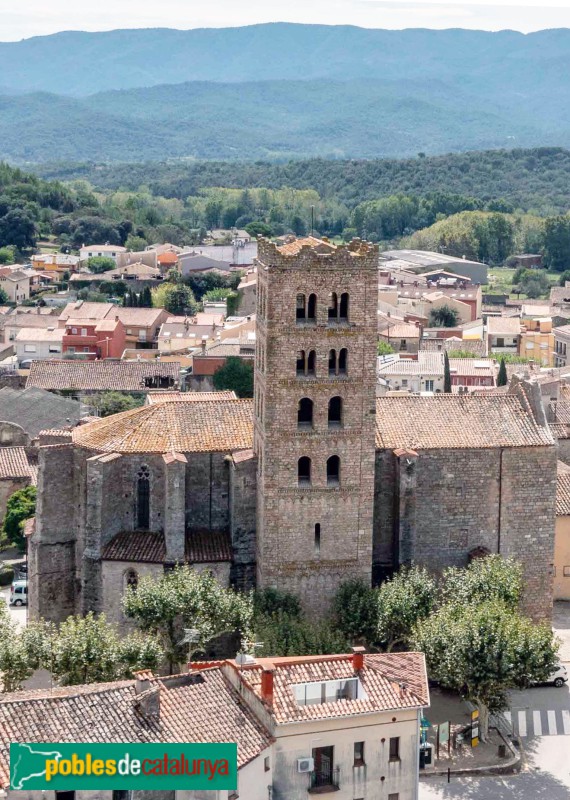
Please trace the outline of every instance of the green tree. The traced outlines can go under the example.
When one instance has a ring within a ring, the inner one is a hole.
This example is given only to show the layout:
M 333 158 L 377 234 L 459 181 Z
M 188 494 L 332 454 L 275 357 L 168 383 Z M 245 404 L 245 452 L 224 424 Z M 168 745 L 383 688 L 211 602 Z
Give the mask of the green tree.
M 457 326 L 459 317 L 457 311 L 446 304 L 441 306 L 430 311 L 428 327 L 438 327 L 453 328 Z
M 277 612 L 273 617 L 262 617 L 255 620 L 255 639 L 264 643 L 260 655 L 267 656 L 290 656 L 343 653 L 347 651 L 349 645 L 346 637 L 328 622 L 324 621 L 311 621 L 304 618 L 295 618 L 283 612 Z
M 253 237 L 257 237 L 259 235 L 266 237 L 271 237 L 273 233 L 272 227 L 268 224 L 262 221 L 253 221 L 245 226 L 245 230 Z
M 512 608 L 497 600 L 478 604 L 457 605 L 453 604 L 444 605 L 435 613 L 421 620 L 414 629 L 411 638 L 412 646 L 424 652 L 430 677 L 446 688 L 463 693 L 465 697 L 480 707 L 481 739 L 487 739 L 489 712 L 498 712 L 507 707 L 507 690 L 528 685 L 529 681 L 546 680 L 557 661 L 557 644 L 548 625 L 539 624 L 514 612 Z
M 446 351 L 448 354 L 449 358 L 466 358 L 475 359 L 479 357 L 476 353 L 470 350 L 456 349 L 458 350 L 450 350 Z
M 197 648 L 202 648 L 217 635 L 228 632 L 237 633 L 243 637 L 252 637 L 253 601 L 251 596 L 224 588 L 210 572 L 198 572 L 185 566 L 176 568 L 158 578 L 143 577 L 136 588 L 128 588 L 123 598 L 123 608 L 127 616 L 135 621 L 142 630 L 157 636 L 162 644 L 172 672 L 175 666 L 188 659 L 188 644 L 181 644 L 184 629 L 196 629 L 198 639 Z
M 9 613 L 5 603 L 0 600 L 0 684 L 3 692 L 11 692 L 19 690 L 23 682 L 33 674 L 34 664 L 30 658 L 24 637 L 20 634 L 16 623 Z
M 9 303 L 10 303 L 10 301 L 8 295 L 4 289 L 0 287 L 0 305 L 5 305 Z
M 335 596 L 333 607 L 334 616 L 336 620 L 338 628 L 347 639 L 353 642 L 363 640 L 368 643 L 373 643 L 377 641 L 378 622 L 378 612 L 377 591 L 371 588 L 369 584 L 359 579 L 354 579 L 345 582 L 340 586 Z
M 145 404 L 144 396 L 136 395 L 114 391 L 101 392 L 91 403 L 97 409 L 101 417 L 106 417 L 118 413 L 136 408 Z
M 198 309 L 198 305 L 190 288 L 181 283 L 172 284 L 174 283 L 166 282 L 152 291 L 152 302 L 154 307 L 159 308 L 163 308 L 174 315 L 194 315 Z
M 105 615 L 96 615 L 90 612 L 85 616 L 70 616 L 57 627 L 46 622 L 39 632 L 41 652 L 40 658 L 45 668 L 49 670 L 60 684 L 69 685 L 111 681 L 129 677 L 138 669 L 157 669 L 163 657 L 163 651 L 157 639 L 151 636 L 144 636 L 139 632 L 127 636 L 119 635 L 117 629 L 106 621 Z
M 378 340 L 377 351 L 379 356 L 387 355 L 392 354 L 395 352 L 392 346 L 388 343 L 382 340 Z
M 253 397 L 254 383 L 252 363 L 236 356 L 229 356 L 224 365 L 217 369 L 213 376 L 213 380 L 214 386 L 217 391 L 226 390 L 233 390 L 241 398 L 249 398 Z
M 566 271 L 562 272 L 559 278 L 559 286 L 564 287 L 566 283 L 570 281 L 570 270 L 564 270 Z
M 125 247 L 130 251 L 135 252 L 139 252 L 144 251 L 147 245 L 147 241 L 140 236 L 129 234 L 125 242 Z
M 34 516 L 36 507 L 36 486 L 29 485 L 13 493 L 7 502 L 6 513 L 4 520 L 2 531 L 6 538 L 21 550 L 25 550 L 25 542 L 23 534 L 24 521 Z
M 6 265 L 15 263 L 16 255 L 14 246 L 5 246 L 0 248 L 0 265 Z
M 90 271 L 96 274 L 99 274 L 116 268 L 116 263 L 114 259 L 110 257 L 100 256 L 92 257 L 87 260 L 87 266 Z
M 501 601 L 511 609 L 516 610 L 522 597 L 523 583 L 522 567 L 520 563 L 497 554 L 492 554 L 485 557 L 473 559 L 467 568 L 449 567 L 444 571 L 440 599 L 441 604 L 469 605 L 474 602 L 479 603 L 494 599 Z
M 444 393 L 448 394 L 452 394 L 452 388 L 451 373 L 450 368 L 449 355 L 447 351 L 445 351 L 444 356 Z
M 497 378 L 497 386 L 506 386 L 508 383 L 508 379 L 506 367 L 505 359 L 506 358 L 502 357 L 500 363 L 499 371 Z
M 396 645 L 408 646 L 414 625 L 431 614 L 435 606 L 437 595 L 437 583 L 425 568 L 416 566 L 409 568 L 403 568 L 390 579 L 381 584 L 377 592 L 377 622 L 376 641 L 389 651 Z
M 550 268 L 558 271 L 564 271 L 570 264 L 570 217 L 566 215 L 553 216 L 546 219 L 545 226 L 545 254 L 547 263 Z
M 13 208 L 6 214 L 0 218 L 0 246 L 11 245 L 22 251 L 28 250 L 35 247 L 38 233 L 36 222 L 28 212 L 20 208 Z

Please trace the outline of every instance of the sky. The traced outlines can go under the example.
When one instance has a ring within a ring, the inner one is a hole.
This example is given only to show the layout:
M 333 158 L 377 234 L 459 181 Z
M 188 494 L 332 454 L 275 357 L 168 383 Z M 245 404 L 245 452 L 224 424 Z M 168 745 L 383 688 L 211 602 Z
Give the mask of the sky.
M 0 41 L 13 41 L 63 30 L 83 30 L 96 31 L 124 28 L 168 27 L 183 29 L 203 27 L 221 27 L 280 21 L 329 24 L 351 24 L 363 27 L 397 29 L 414 27 L 441 28 L 459 27 L 489 30 L 511 29 L 526 32 L 556 27 L 570 27 L 570 0 L 547 0 L 548 5 L 540 6 L 524 0 L 502 0 L 501 5 L 489 0 L 473 0 L 469 3 L 445 0 L 435 3 L 430 0 L 319 0 L 240 0 L 135 0 L 27 0 L 0 0 Z

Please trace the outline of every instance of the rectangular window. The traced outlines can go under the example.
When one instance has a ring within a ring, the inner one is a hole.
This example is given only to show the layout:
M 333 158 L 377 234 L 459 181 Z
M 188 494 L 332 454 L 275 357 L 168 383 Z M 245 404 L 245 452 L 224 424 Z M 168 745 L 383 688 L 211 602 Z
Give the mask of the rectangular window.
M 76 350 L 75 347 L 68 347 L 67 352 L 71 354 L 75 354 Z
M 402 339 L 400 343 L 400 350 L 402 351 L 406 351 L 407 349 L 407 341 L 404 339 Z
M 87 329 L 83 328 L 81 330 L 81 335 L 83 336 L 87 336 Z
M 425 383 L 425 391 L 433 392 L 434 390 L 434 380 L 426 380 Z
M 399 800 L 399 793 L 390 793 L 388 796 L 388 800 Z
M 36 351 L 36 346 L 34 345 L 33 345 L 28 344 L 24 345 L 24 352 L 29 353 L 35 353 Z
M 74 327 L 74 328 L 71 329 L 71 333 L 73 334 L 77 334 L 77 331 L 78 329 Z
M 264 770 L 265 772 L 270 771 L 270 758 L 269 756 L 264 758 Z
M 499 347 L 505 347 L 504 338 L 498 338 L 496 340 L 496 346 Z
M 400 745 L 400 737 L 391 737 L 389 741 L 389 761 L 400 761 L 400 751 L 399 753 Z
M 127 334 L 131 335 L 132 333 L 132 329 L 127 328 L 126 331 Z
M 402 386 L 406 386 L 407 388 L 408 384 L 408 380 L 406 379 L 402 379 Z
M 49 345 L 49 352 L 52 353 L 60 353 L 61 351 L 61 347 L 58 345 Z
M 361 766 L 365 764 L 364 755 L 364 742 L 354 742 L 354 766 Z
M 84 348 L 83 346 L 83 352 L 88 353 L 90 350 L 89 346 L 85 346 Z
M 563 569 L 563 576 L 566 577 L 570 577 L 570 566 L 564 566 Z

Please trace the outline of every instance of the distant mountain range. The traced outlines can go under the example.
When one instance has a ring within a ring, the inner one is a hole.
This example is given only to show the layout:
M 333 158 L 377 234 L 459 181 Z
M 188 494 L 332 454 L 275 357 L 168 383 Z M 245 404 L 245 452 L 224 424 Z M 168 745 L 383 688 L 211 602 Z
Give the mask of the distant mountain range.
M 416 154 L 536 145 L 570 145 L 570 30 L 551 30 L 525 35 L 510 31 L 496 33 L 461 30 L 370 30 L 345 26 L 312 26 L 279 23 L 238 28 L 179 31 L 166 29 L 126 30 L 97 33 L 68 32 L 11 43 L 0 43 L 0 158 L 21 163 L 61 160 L 84 161 L 130 161 L 176 159 L 282 159 L 310 156 L 333 158 L 403 157 Z

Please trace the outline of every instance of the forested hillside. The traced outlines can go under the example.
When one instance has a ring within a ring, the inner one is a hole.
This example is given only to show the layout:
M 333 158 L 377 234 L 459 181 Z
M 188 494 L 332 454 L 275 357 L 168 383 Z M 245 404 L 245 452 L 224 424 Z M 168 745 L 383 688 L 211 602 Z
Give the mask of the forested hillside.
M 49 164 L 35 169 L 43 177 L 67 181 L 81 179 L 102 190 L 122 189 L 135 192 L 140 186 L 147 186 L 153 194 L 182 200 L 214 187 L 241 189 L 260 187 L 272 189 L 290 188 L 314 190 L 322 200 L 334 200 L 351 208 L 362 202 L 401 193 L 422 196 L 434 192 L 456 194 L 479 199 L 484 202 L 506 199 L 508 207 L 551 213 L 570 209 L 570 151 L 559 148 L 536 148 L 453 154 L 435 157 L 419 157 L 401 160 L 297 160 L 279 164 L 265 162 L 245 163 L 220 162 L 152 163 L 122 165 L 88 164 Z M 451 213 L 462 209 L 454 208 Z
M 0 158 L 21 164 L 61 160 L 132 162 L 146 160 L 183 159 L 283 160 L 307 157 L 346 158 L 382 158 L 520 146 L 570 146 L 570 84 L 566 78 L 570 57 L 570 30 L 551 30 L 525 35 L 511 31 L 421 30 L 385 31 L 343 26 L 275 24 L 216 30 L 131 30 L 96 33 L 70 32 L 0 45 L 2 72 L 0 98 Z

